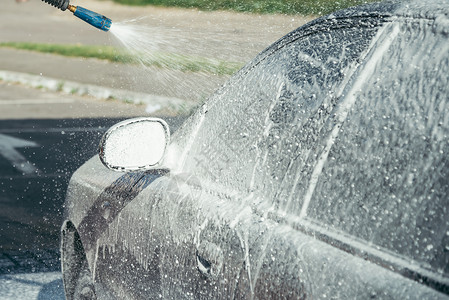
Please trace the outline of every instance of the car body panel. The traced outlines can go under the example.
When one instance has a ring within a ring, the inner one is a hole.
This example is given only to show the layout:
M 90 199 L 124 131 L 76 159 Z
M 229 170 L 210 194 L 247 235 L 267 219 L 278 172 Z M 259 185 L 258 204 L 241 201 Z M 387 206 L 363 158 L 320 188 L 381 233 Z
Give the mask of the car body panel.
M 193 198 L 191 192 L 181 191 L 175 194 L 173 185 L 187 185 L 178 178 L 161 177 L 144 190 L 122 210 L 97 241 L 96 247 L 90 250 L 95 277 L 102 290 L 114 291 L 109 297 L 136 299 L 161 295 L 165 298 L 187 299 L 270 298 L 284 297 L 293 299 L 306 298 L 309 294 L 320 299 L 332 294 L 334 298 L 349 297 L 392 299 L 406 297 L 418 299 L 446 299 L 444 295 L 366 260 L 362 257 L 355 256 L 332 246 L 311 235 L 295 229 L 288 225 L 253 214 L 250 207 L 232 207 L 220 197 L 214 197 L 206 191 L 201 192 L 202 196 Z M 227 257 L 217 275 L 205 277 L 198 270 L 197 252 L 204 243 L 217 245 Z M 236 217 L 235 211 L 245 212 Z M 165 278 L 160 274 L 172 274 Z M 182 223 L 171 221 L 181 219 Z M 171 250 L 164 252 L 164 247 Z M 197 191 L 192 194 L 198 196 Z
M 426 7 L 416 1 L 405 4 L 387 2 L 343 11 L 316 20 L 289 34 L 263 52 L 239 72 L 207 102 L 174 134 L 162 169 L 120 174 L 104 168 L 97 157 L 92 158 L 73 175 L 69 187 L 66 205 L 66 218 L 78 229 L 98 291 L 104 291 L 108 298 L 241 299 L 306 298 L 447 299 L 449 293 L 448 264 L 448 187 L 447 160 L 443 154 L 449 152 L 448 65 L 448 1 L 437 1 Z M 435 79 L 427 86 L 421 81 L 422 76 Z M 416 41 L 429 46 L 409 48 Z M 410 177 L 417 170 L 428 175 Z

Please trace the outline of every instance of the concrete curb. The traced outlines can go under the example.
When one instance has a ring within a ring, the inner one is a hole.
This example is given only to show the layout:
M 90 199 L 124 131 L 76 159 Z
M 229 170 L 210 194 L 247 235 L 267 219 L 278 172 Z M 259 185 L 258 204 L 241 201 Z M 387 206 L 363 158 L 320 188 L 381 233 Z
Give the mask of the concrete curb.
M 18 83 L 35 88 L 43 88 L 50 91 L 82 96 L 90 96 L 99 99 L 113 99 L 129 103 L 139 104 L 143 104 L 147 105 L 147 112 L 152 113 L 164 109 L 181 113 L 191 111 L 196 105 L 195 103 L 178 98 L 134 92 L 126 90 L 116 89 L 69 81 L 42 76 L 10 71 L 0 70 L 0 80 L 13 83 Z

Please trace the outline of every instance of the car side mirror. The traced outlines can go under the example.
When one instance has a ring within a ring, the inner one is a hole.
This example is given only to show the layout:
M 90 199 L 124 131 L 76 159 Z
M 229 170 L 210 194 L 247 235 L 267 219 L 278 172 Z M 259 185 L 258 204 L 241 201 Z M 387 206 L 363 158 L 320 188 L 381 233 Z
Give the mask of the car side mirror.
M 99 156 L 102 163 L 110 169 L 117 171 L 133 171 L 149 169 L 159 164 L 163 158 L 170 138 L 169 128 L 164 120 L 156 118 L 135 118 L 120 122 L 111 127 L 103 136 L 99 146 Z

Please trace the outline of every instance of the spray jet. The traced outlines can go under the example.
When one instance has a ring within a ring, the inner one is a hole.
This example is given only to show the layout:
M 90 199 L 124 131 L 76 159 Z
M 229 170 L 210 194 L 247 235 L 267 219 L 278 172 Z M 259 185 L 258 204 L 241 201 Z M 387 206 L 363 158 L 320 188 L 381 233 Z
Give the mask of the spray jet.
M 111 19 L 97 13 L 84 8 L 79 6 L 70 5 L 68 0 L 41 0 L 51 5 L 64 11 L 67 9 L 73 13 L 77 17 L 97 28 L 104 31 L 109 31 L 112 23 Z

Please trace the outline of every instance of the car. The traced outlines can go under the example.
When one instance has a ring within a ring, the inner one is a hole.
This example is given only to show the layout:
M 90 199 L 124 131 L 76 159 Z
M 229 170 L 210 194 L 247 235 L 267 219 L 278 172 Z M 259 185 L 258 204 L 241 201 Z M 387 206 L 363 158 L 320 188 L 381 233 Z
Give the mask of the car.
M 110 128 L 103 137 L 98 155 L 90 159 L 73 174 L 68 189 L 61 235 L 61 256 L 64 285 L 67 299 L 434 299 L 449 299 L 449 1 L 414 1 L 387 1 L 346 9 L 317 19 L 291 32 L 262 52 L 238 72 L 203 104 L 170 136 L 168 125 L 159 118 L 140 118 L 127 120 Z

